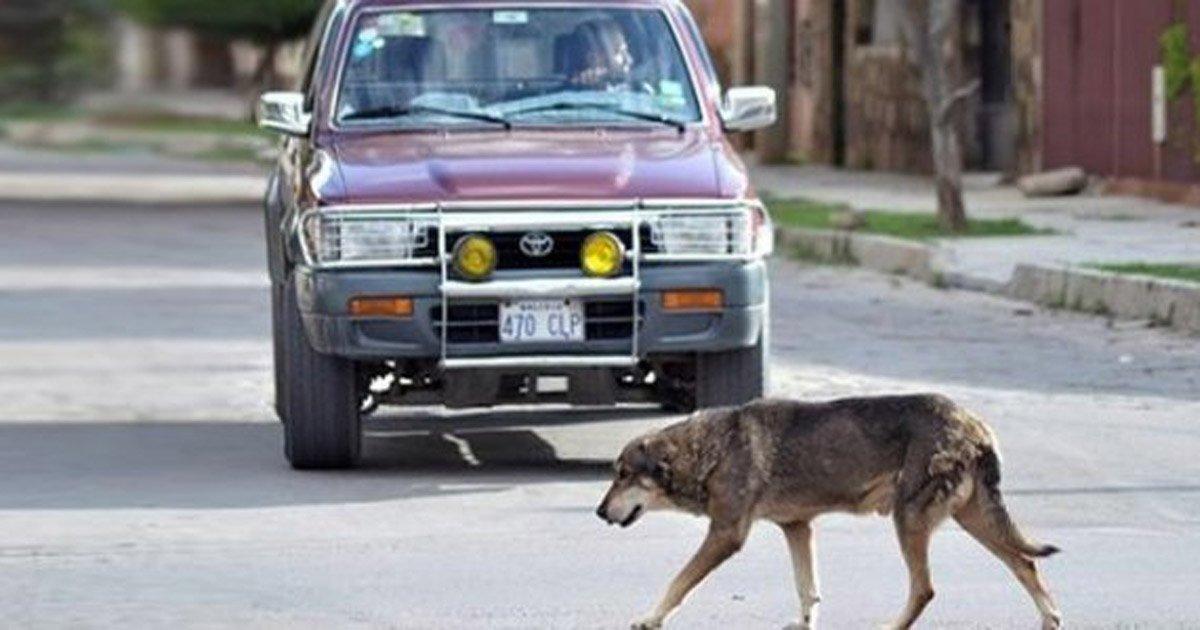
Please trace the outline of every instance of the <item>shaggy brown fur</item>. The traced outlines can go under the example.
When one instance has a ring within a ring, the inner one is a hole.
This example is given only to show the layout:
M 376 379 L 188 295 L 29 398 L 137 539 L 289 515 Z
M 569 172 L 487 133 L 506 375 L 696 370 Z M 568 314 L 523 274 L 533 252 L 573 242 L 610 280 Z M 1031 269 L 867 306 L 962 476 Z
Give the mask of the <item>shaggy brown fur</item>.
M 758 401 L 742 408 L 702 411 L 689 420 L 630 442 L 616 463 L 616 479 L 596 513 L 608 522 L 629 526 L 648 510 L 676 509 L 711 518 L 709 534 L 700 549 L 674 581 L 657 609 L 634 628 L 658 628 L 705 576 L 742 547 L 754 520 L 769 520 L 782 527 L 792 556 L 801 607 L 801 628 L 813 628 L 819 596 L 811 521 L 827 512 L 892 515 L 910 576 L 910 599 L 892 627 L 909 628 L 934 596 L 927 559 L 930 536 L 940 523 L 951 516 L 1011 569 L 1036 603 L 1046 629 L 1059 628 L 1061 616 L 1033 561 L 1054 554 L 1058 549 L 1031 541 L 1014 524 L 999 493 L 1000 462 L 995 435 L 982 420 L 942 396 L 925 395 L 843 400 L 818 404 L 782 401 Z

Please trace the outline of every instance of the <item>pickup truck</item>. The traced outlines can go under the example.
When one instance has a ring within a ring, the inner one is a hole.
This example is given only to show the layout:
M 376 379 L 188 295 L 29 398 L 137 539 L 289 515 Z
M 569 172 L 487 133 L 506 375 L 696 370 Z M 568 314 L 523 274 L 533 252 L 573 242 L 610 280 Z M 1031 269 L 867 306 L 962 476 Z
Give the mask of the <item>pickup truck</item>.
M 766 260 L 773 248 L 772 223 L 727 135 L 769 127 L 776 120 L 776 96 L 769 87 L 722 89 L 695 20 L 680 0 L 408 0 L 331 0 L 322 8 L 308 45 L 297 90 L 264 94 L 257 107 L 260 125 L 283 136 L 265 203 L 266 235 L 272 289 L 276 408 L 285 428 L 285 455 L 296 470 L 354 467 L 360 453 L 362 419 L 382 405 L 461 409 L 513 404 L 619 405 L 651 404 L 679 410 L 739 404 L 762 395 L 767 379 L 769 288 Z

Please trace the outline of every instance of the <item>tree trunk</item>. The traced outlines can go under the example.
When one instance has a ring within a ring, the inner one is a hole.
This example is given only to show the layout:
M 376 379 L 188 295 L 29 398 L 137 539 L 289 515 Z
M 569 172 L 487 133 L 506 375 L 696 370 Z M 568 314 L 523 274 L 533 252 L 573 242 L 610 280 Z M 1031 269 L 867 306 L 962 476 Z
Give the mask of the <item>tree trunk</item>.
M 942 120 L 932 124 L 933 157 L 935 164 L 935 175 L 938 203 L 938 220 L 943 230 L 954 233 L 961 233 L 967 231 L 968 223 L 962 191 L 962 178 L 963 164 L 962 149 L 957 127 L 954 123 L 953 117 L 945 116 L 946 120 Z
M 258 100 L 261 94 L 275 89 L 278 81 L 276 70 L 276 62 L 279 46 L 278 42 L 269 42 L 262 44 L 263 52 L 255 71 L 249 82 L 245 87 L 246 101 L 248 105 L 247 117 L 251 122 L 256 121 Z
M 252 89 L 260 91 L 268 91 L 275 88 L 277 82 L 276 63 L 278 52 L 279 44 L 275 42 L 269 42 L 262 45 L 263 49 L 263 53 L 252 79 Z
M 198 57 L 198 63 L 194 78 L 195 86 L 206 88 L 222 88 L 226 89 L 236 86 L 234 63 L 229 41 L 224 38 L 215 37 L 197 33 L 195 40 L 195 50 Z
M 906 0 L 905 5 L 905 32 L 908 45 L 921 76 L 922 91 L 929 116 L 938 205 L 938 220 L 944 230 L 956 233 L 966 232 L 968 226 L 962 190 L 963 153 L 957 125 L 959 105 L 973 93 L 976 86 L 953 90 L 961 65 L 959 44 L 953 34 L 960 20 L 960 0 Z

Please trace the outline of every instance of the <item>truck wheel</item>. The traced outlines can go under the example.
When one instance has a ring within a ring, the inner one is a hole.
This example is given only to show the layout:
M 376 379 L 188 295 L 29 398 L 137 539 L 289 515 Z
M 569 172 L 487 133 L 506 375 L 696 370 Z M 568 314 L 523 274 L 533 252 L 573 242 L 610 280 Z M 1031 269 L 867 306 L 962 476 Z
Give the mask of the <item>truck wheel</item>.
M 695 397 L 696 407 L 700 409 L 742 405 L 762 397 L 764 393 L 764 340 L 760 338 L 756 346 L 719 353 L 704 354 L 698 355 L 696 367 Z
M 296 470 L 344 469 L 353 467 L 357 463 L 361 441 L 361 427 L 357 371 L 353 361 L 317 353 L 308 341 L 301 318 L 294 282 L 288 282 L 283 289 L 281 363 L 283 367 L 279 406 L 283 413 L 286 458 Z

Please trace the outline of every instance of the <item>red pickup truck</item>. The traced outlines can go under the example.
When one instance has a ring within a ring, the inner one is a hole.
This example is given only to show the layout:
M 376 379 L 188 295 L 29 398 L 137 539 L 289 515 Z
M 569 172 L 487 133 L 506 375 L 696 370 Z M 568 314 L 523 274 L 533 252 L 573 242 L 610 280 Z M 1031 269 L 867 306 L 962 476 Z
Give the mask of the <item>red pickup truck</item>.
M 324 7 L 311 39 L 297 91 L 268 93 L 260 101 L 260 124 L 285 136 L 265 204 L 274 315 L 277 408 L 286 428 L 286 455 L 300 469 L 350 467 L 358 460 L 362 417 L 382 405 L 442 405 L 453 408 L 536 403 L 595 405 L 654 403 L 677 409 L 737 404 L 760 396 L 766 383 L 769 290 L 765 259 L 773 249 L 772 226 L 726 134 L 763 128 L 775 121 L 775 93 L 766 87 L 722 90 L 693 18 L 679 0 L 496 1 L 492 0 L 332 0 Z

